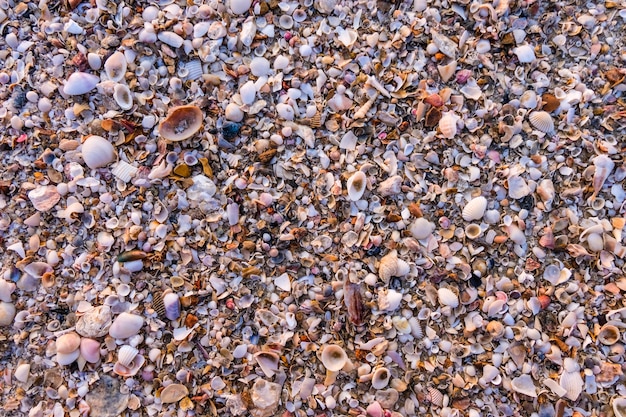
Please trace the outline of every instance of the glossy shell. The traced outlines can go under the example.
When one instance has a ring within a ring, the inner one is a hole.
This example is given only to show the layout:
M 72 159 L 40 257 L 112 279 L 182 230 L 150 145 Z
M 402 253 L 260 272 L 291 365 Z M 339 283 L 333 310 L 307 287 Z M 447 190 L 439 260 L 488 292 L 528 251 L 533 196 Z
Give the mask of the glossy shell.
M 84 162 L 89 168 L 94 169 L 104 167 L 115 161 L 116 157 L 115 149 L 109 141 L 100 136 L 93 135 L 88 137 L 82 145 L 81 150 Z
M 191 137 L 200 130 L 204 116 L 200 108 L 193 105 L 186 105 L 173 108 L 165 119 L 160 123 L 159 128 L 160 135 L 165 139 L 172 141 L 181 141 Z

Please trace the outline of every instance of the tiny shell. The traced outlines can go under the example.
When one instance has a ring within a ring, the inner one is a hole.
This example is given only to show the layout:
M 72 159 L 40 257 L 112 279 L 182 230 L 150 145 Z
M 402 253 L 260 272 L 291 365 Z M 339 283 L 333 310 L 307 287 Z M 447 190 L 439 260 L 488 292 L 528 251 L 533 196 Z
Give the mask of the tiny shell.
M 478 196 L 469 201 L 463 209 L 462 216 L 464 220 L 469 221 L 478 220 L 482 218 L 486 210 L 487 206 L 487 199 L 483 196 Z
M 391 378 L 391 374 L 387 368 L 383 367 L 376 369 L 373 374 L 371 383 L 373 388 L 378 390 L 383 389 L 387 386 Z
M 444 287 L 445 288 L 439 288 L 437 292 L 439 301 L 441 305 L 448 306 L 454 308 L 458 307 L 459 303 L 459 299 L 457 295 L 453 291 L 449 289 Z
M 545 111 L 534 111 L 530 113 L 529 118 L 530 123 L 537 129 L 545 133 L 550 133 L 554 131 L 554 122 L 551 115 Z
M 76 72 L 71 74 L 64 85 L 63 92 L 68 95 L 79 95 L 87 93 L 95 88 L 98 83 L 99 83 L 100 79 L 98 76 L 92 74 L 81 72 Z
M 170 320 L 177 320 L 180 316 L 180 308 L 181 306 L 179 297 L 176 293 L 170 292 L 163 296 L 164 315 Z
M 579 367 L 573 358 L 565 358 L 563 366 L 565 371 L 561 375 L 559 383 L 568 393 L 564 396 L 572 401 L 576 401 L 582 392 L 584 383 L 579 371 Z M 568 371 L 569 368 L 572 371 Z
M 185 385 L 179 384 L 170 384 L 162 390 L 160 395 L 160 399 L 163 404 L 167 404 L 176 402 L 187 396 L 189 392 Z
M 165 119 L 159 124 L 159 134 L 165 139 L 172 141 L 182 141 L 191 137 L 201 128 L 203 119 L 203 114 L 200 108 L 194 105 L 186 105 L 173 108 Z
M 105 61 L 104 66 L 105 71 L 109 79 L 115 82 L 118 82 L 125 78 L 124 77 L 127 69 L 127 63 L 125 55 L 119 51 L 114 53 Z
M 113 145 L 106 139 L 100 136 L 92 135 L 85 140 L 86 141 L 82 144 L 81 151 L 85 164 L 92 169 L 103 167 L 115 161 L 116 155 Z
M 337 372 L 343 368 L 348 362 L 348 357 L 346 353 L 343 348 L 338 345 L 331 344 L 324 346 L 321 354 L 321 358 L 322 363 L 326 369 L 332 372 Z
M 447 82 L 448 81 L 454 76 L 457 66 L 457 61 L 454 60 L 449 63 L 445 65 L 439 65 L 438 67 L 438 71 L 440 75 L 443 82 Z
M 140 316 L 133 314 L 124 312 L 119 315 L 113 322 L 109 330 L 109 334 L 114 338 L 119 339 L 123 339 L 131 337 L 137 334 L 143 325 L 144 319 Z
M 125 377 L 131 377 L 137 374 L 139 370 L 145 362 L 145 357 L 141 355 L 137 354 L 131 362 L 129 366 L 125 366 L 121 363 L 119 361 L 114 365 L 113 372 L 118 375 Z
M 76 332 L 72 332 L 60 336 L 57 338 L 56 343 L 57 353 L 67 354 L 73 352 L 79 348 L 81 340 L 80 336 Z
M 472 240 L 478 238 L 482 233 L 482 231 L 479 224 L 471 223 L 465 226 L 465 235 L 467 238 Z
M 621 334 L 619 329 L 615 326 L 611 324 L 605 324 L 600 330 L 598 334 L 597 338 L 599 342 L 605 345 L 612 345 L 616 343 L 620 340 Z
M 360 200 L 366 188 L 367 178 L 365 173 L 361 171 L 356 171 L 347 181 L 346 185 L 348 196 L 351 201 L 356 201 Z

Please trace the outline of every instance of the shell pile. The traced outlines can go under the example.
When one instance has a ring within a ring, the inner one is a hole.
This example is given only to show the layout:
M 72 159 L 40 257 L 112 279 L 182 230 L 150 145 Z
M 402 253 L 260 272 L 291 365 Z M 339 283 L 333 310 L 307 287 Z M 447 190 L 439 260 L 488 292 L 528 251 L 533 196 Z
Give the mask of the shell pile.
M 626 303 L 625 225 L 626 7 L 623 2 L 375 0 L 39 1 L 0 1 L 0 333 L 1 413 L 13 416 L 370 416 L 626 416 L 624 377 Z

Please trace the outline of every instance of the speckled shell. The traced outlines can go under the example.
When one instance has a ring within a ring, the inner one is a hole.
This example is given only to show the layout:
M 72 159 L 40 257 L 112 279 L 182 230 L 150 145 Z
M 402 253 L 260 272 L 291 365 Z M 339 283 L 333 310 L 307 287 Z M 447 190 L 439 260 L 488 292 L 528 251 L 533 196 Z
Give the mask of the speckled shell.
M 478 220 L 482 218 L 484 214 L 487 207 L 487 199 L 483 196 L 478 196 L 469 201 L 463 209 L 462 216 L 464 220 L 469 221 Z
M 356 171 L 347 181 L 346 185 L 348 196 L 351 201 L 357 201 L 361 198 L 364 193 L 366 186 L 367 178 L 364 172 L 360 171 Z
M 201 128 L 203 119 L 203 114 L 200 108 L 194 105 L 186 105 L 173 108 L 165 119 L 159 124 L 159 134 L 165 139 L 172 141 L 181 141 L 191 137 Z
M 554 131 L 554 122 L 551 115 L 545 111 L 532 111 L 529 116 L 529 120 L 532 126 L 536 128 L 536 129 L 545 133 L 549 133 Z
M 326 345 L 322 351 L 320 360 L 321 359 L 322 363 L 326 369 L 332 372 L 336 372 L 342 369 L 346 364 L 348 360 L 347 354 L 340 346 L 336 345 Z

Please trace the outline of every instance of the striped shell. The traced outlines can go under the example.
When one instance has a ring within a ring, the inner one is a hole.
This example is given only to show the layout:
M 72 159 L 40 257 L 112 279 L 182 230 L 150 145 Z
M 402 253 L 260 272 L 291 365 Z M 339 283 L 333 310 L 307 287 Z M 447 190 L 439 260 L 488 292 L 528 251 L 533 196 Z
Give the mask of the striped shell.
M 118 362 L 126 367 L 132 367 L 133 362 L 139 351 L 134 347 L 129 345 L 125 345 L 120 348 L 118 355 Z
M 529 120 L 532 126 L 541 131 L 545 133 L 550 133 L 554 131 L 554 122 L 551 116 L 548 112 L 544 111 L 532 111 L 529 116 Z
M 185 79 L 188 80 L 197 80 L 201 78 L 203 74 L 202 62 L 199 60 L 194 60 L 188 62 L 184 64 L 184 69 L 186 70 L 186 74 Z
M 478 196 L 469 201 L 463 209 L 462 216 L 465 221 L 469 221 L 478 220 L 482 218 L 484 214 L 487 207 L 487 199 L 483 196 Z
M 154 293 L 153 298 L 152 307 L 157 314 L 160 318 L 164 318 L 166 313 L 162 295 L 161 293 Z
M 432 404 L 436 406 L 441 407 L 443 406 L 443 398 L 444 400 L 443 394 L 437 389 L 429 386 L 428 391 L 428 398 L 431 403 Z
M 120 160 L 117 164 L 111 171 L 114 176 L 124 182 L 128 183 L 134 177 L 138 170 L 139 169 L 122 160 Z

